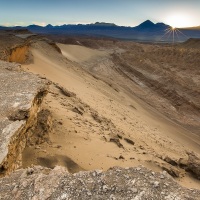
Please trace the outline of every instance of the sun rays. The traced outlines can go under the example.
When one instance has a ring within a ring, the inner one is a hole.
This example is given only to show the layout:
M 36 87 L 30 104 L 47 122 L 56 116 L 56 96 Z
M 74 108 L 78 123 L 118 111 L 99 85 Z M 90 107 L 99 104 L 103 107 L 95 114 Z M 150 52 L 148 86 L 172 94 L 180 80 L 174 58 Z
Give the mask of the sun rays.
M 183 37 L 187 39 L 190 38 L 178 29 L 179 28 L 174 27 L 170 27 L 164 30 L 164 34 L 162 36 L 159 41 L 165 41 L 172 42 L 174 44 L 176 42 L 181 42 L 183 39 Z

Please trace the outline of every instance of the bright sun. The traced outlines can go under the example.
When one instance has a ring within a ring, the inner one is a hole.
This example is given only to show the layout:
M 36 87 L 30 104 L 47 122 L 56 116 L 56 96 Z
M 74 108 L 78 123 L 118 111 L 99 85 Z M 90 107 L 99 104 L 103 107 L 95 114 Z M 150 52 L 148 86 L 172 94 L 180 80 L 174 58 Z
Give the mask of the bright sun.
M 191 26 L 191 21 L 189 16 L 181 14 L 173 14 L 175 15 L 168 16 L 166 19 L 166 23 L 168 24 L 174 28 L 188 27 Z

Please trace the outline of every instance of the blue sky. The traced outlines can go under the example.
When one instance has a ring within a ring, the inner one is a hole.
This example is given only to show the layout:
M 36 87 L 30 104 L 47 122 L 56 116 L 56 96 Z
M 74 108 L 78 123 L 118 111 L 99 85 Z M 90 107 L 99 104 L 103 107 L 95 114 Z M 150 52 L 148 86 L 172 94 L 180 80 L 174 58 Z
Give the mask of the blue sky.
M 59 25 L 63 24 L 92 23 L 99 21 L 100 22 L 111 22 L 118 25 L 129 26 L 135 26 L 148 19 L 154 22 L 163 22 L 175 27 L 198 26 L 200 25 L 200 0 L 0 0 L 0 25 L 12 26 L 13 25 L 21 25 L 23 26 L 31 24 L 47 25 L 48 24 Z

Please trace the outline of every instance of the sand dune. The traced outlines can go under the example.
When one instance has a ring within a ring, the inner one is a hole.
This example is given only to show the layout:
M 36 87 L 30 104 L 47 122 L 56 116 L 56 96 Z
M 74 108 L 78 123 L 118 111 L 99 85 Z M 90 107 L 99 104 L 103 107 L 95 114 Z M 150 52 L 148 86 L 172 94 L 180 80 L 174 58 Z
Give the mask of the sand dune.
M 106 55 L 106 52 L 104 51 L 96 50 L 82 46 L 78 45 L 73 45 L 57 44 L 60 48 L 62 52 L 63 56 L 64 56 L 70 60 L 73 61 L 78 62 L 82 62 L 87 61 L 91 59 L 96 59 L 97 57 L 101 57 Z
M 191 137 L 191 133 L 168 119 L 141 100 L 132 93 L 127 91 L 118 84 L 116 88 L 111 84 L 103 79 L 101 80 L 92 76 L 85 71 L 86 66 L 81 66 L 82 63 L 98 61 L 109 56 L 108 51 L 100 51 L 76 45 L 71 45 L 57 44 L 61 49 L 63 55 L 60 54 L 47 44 L 41 41 L 32 46 L 32 52 L 34 59 L 34 63 L 29 65 L 24 65 L 23 68 L 34 73 L 39 74 L 71 91 L 76 94 L 76 97 L 66 97 L 62 93 L 55 85 L 52 85 L 49 93 L 46 98 L 43 108 L 51 111 L 54 121 L 54 125 L 53 130 L 50 135 L 51 144 L 43 143 L 37 148 L 31 146 L 26 148 L 24 155 L 24 166 L 28 166 L 32 164 L 38 164 L 39 160 L 50 157 L 55 161 L 54 157 L 60 157 L 53 165 L 66 163 L 61 159 L 64 155 L 83 169 L 87 170 L 92 169 L 101 169 L 105 170 L 113 166 L 135 166 L 142 164 L 147 167 L 158 171 L 162 170 L 162 166 L 167 165 L 163 159 L 167 156 L 177 161 L 181 158 L 187 158 L 186 150 L 193 151 L 200 153 L 200 141 L 198 136 Z M 180 169 L 181 182 L 186 186 L 199 187 L 199 183 L 192 178 L 182 170 Z M 116 75 L 119 79 L 114 81 L 122 82 L 122 76 Z M 106 64 L 103 69 L 110 68 Z M 110 73 L 117 73 L 115 70 Z M 126 141 L 132 141 L 132 144 Z M 132 86 L 136 88 L 139 86 Z

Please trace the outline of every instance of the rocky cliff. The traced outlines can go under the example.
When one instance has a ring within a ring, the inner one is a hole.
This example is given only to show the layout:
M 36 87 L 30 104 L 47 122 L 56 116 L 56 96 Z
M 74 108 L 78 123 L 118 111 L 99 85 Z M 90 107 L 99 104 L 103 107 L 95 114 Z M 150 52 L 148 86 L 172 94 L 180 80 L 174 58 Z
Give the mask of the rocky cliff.
M 21 166 L 21 154 L 26 144 L 27 137 L 26 133 L 29 128 L 35 123 L 40 106 L 43 98 L 47 92 L 47 81 L 43 80 L 36 76 L 32 74 L 20 71 L 20 65 L 0 61 L 0 175 L 6 174 Z

